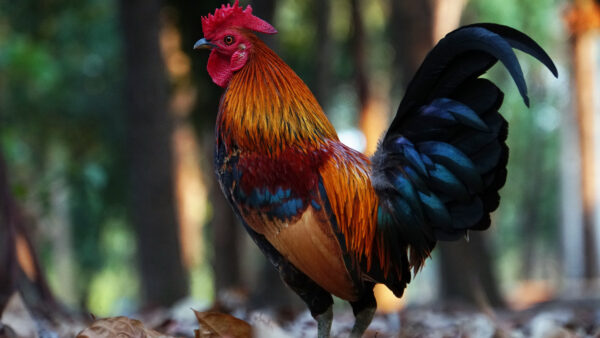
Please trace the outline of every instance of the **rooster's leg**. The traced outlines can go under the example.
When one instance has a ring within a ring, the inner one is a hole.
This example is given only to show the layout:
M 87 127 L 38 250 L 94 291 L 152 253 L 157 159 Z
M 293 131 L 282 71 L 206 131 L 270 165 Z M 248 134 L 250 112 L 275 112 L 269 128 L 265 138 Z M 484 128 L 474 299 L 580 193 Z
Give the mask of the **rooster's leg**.
M 355 318 L 355 323 L 350 334 L 350 338 L 360 338 L 366 330 L 372 320 L 377 306 L 372 288 L 367 288 L 367 289 L 360 299 L 358 301 L 350 303 L 352 307 Z
M 313 313 L 313 317 L 316 319 L 318 326 L 318 333 L 317 338 L 329 338 L 333 319 L 333 315 L 332 306 L 328 306 L 330 307 L 323 313 L 316 315 L 316 317 Z
M 307 305 L 313 317 L 317 322 L 318 326 L 318 338 L 329 338 L 333 316 L 332 308 L 333 300 L 331 294 L 318 285 L 307 276 L 296 268 L 290 263 L 282 263 L 279 267 L 280 274 L 285 283 L 297 294 L 298 294 Z

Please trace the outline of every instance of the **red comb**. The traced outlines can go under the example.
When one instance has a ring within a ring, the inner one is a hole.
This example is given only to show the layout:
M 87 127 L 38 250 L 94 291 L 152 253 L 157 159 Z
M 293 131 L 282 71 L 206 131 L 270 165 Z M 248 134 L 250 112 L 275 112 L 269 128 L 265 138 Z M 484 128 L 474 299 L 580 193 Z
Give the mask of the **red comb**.
M 226 27 L 234 27 L 243 28 L 262 33 L 273 34 L 277 33 L 275 28 L 265 21 L 253 15 L 251 6 L 249 4 L 244 11 L 239 5 L 239 0 L 236 0 L 232 7 L 232 4 L 223 5 L 219 8 L 216 9 L 214 15 L 210 14 L 207 17 L 201 17 L 202 27 L 205 37 L 211 38 L 213 34 L 217 32 L 219 28 Z

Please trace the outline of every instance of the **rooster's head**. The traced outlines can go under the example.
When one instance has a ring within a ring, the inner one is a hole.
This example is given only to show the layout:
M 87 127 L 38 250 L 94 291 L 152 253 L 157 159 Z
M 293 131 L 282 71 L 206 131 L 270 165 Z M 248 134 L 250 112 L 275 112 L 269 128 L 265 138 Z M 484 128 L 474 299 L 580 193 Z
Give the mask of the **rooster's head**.
M 237 1 L 232 5 L 228 4 L 216 9 L 215 13 L 202 18 L 202 28 L 205 36 L 194 44 L 194 49 L 211 49 L 207 68 L 212 80 L 221 87 L 226 87 L 234 72 L 242 68 L 247 62 L 252 50 L 255 38 L 252 32 L 271 34 L 277 33 L 276 29 L 268 23 L 252 14 L 252 9 L 249 4 L 244 10 Z

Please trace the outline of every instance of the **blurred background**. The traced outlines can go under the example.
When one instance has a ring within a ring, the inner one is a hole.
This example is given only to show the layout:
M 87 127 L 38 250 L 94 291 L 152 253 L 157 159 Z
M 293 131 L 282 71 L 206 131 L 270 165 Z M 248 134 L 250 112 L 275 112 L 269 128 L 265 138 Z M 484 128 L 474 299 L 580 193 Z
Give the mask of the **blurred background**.
M 106 316 L 172 305 L 183 300 L 198 308 L 210 306 L 287 309 L 293 311 L 304 308 L 297 297 L 289 292 L 237 222 L 217 186 L 212 167 L 213 130 L 221 89 L 212 83 L 206 72 L 207 52 L 191 50 L 194 42 L 202 36 L 200 17 L 214 11 L 224 1 L 152 0 L 0 0 L 0 310 L 12 292 L 18 289 L 29 304 L 54 304 Z M 600 254 L 599 169 L 600 154 L 598 88 L 600 5 L 594 0 L 302 0 L 257 0 L 239 2 L 252 4 L 256 15 L 272 23 L 280 33 L 264 38 L 312 89 L 345 143 L 369 154 L 392 118 L 407 83 L 429 49 L 450 30 L 467 23 L 492 22 L 509 25 L 530 34 L 555 60 L 561 76 L 556 80 L 540 63 L 522 53 L 518 53 L 530 90 L 531 108 L 527 110 L 506 70 L 495 66 L 489 75 L 507 95 L 501 111 L 509 121 L 510 156 L 507 185 L 501 190 L 502 201 L 489 232 L 472 235 L 469 242 L 441 244 L 401 301 L 378 289 L 380 310 L 394 311 L 411 304 L 455 301 L 520 309 L 547 300 L 588 298 L 599 295 Z

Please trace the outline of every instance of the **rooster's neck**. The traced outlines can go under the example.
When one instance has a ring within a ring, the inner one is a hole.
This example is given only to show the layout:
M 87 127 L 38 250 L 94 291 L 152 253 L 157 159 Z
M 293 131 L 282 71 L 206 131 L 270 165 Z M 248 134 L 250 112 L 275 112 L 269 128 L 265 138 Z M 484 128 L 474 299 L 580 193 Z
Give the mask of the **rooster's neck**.
M 217 132 L 227 148 L 233 150 L 233 147 L 246 151 L 257 152 L 267 152 L 271 155 L 276 155 L 290 146 L 308 151 L 319 147 L 329 140 L 337 140 L 337 134 L 310 90 L 291 68 L 261 41 L 256 38 L 247 64 L 233 75 L 221 101 L 217 123 Z

